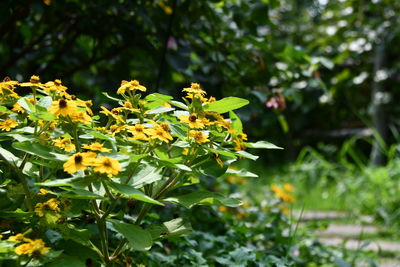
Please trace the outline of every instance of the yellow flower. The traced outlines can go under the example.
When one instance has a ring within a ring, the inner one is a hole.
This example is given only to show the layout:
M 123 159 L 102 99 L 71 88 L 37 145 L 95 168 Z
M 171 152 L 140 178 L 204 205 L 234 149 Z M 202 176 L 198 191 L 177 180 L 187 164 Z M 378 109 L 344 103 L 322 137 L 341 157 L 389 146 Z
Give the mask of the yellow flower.
M 235 145 L 234 149 L 237 151 L 241 151 L 246 149 L 246 146 L 243 144 L 241 139 L 237 138 L 236 137 L 233 141 Z
M 12 119 L 8 119 L 4 121 L 0 121 L 0 129 L 4 131 L 9 131 L 13 128 L 17 127 L 19 125 L 18 122 L 17 122 Z
M 58 91 L 62 92 L 67 90 L 67 87 L 62 85 L 62 84 L 61 80 L 57 79 L 53 82 L 54 81 L 50 81 L 44 84 L 45 88 L 44 87 L 44 91 L 49 92 L 54 92 Z
M 168 142 L 173 140 L 173 138 L 168 131 L 165 130 L 165 126 L 156 125 L 154 128 L 149 129 L 149 134 L 152 139 L 158 139 L 161 141 Z
M 64 163 L 63 168 L 64 166 L 64 171 L 71 174 L 76 172 L 79 170 L 85 170 L 87 167 L 92 165 L 94 160 L 96 156 L 96 153 L 92 152 L 87 152 L 83 153 L 81 152 L 75 154 L 68 158 L 68 160 Z
M 16 112 L 22 113 L 22 115 L 25 111 L 20 104 L 16 103 L 13 105 L 13 106 L 12 110 Z
M 130 81 L 129 82 L 124 80 L 121 82 L 121 86 L 118 88 L 117 93 L 117 94 L 121 94 L 125 93 L 126 90 L 134 91 L 135 90 L 139 90 L 145 92 L 146 92 L 147 88 L 139 84 L 139 81 L 136 80 Z
M 86 144 L 83 145 L 82 148 L 91 150 L 96 151 L 105 152 L 109 152 L 112 150 L 104 147 L 103 148 L 103 144 L 96 142 L 92 142 L 90 145 Z
M 54 145 L 63 149 L 68 152 L 73 151 L 77 150 L 76 149 L 75 145 L 72 142 L 70 138 L 58 138 L 53 141 Z
M 278 186 L 273 184 L 272 186 L 271 184 L 271 189 L 274 193 L 276 197 L 281 199 L 283 202 L 288 203 L 292 203 L 296 201 L 295 197 L 289 193 L 291 192 L 289 191 L 287 191 L 284 187 L 282 191 L 282 188 Z M 286 186 L 287 188 L 292 190 L 294 189 L 290 186 L 291 187 Z
M 24 87 L 29 87 L 33 86 L 38 87 L 44 89 L 45 89 L 45 85 L 41 83 L 40 84 L 40 80 L 39 76 L 33 75 L 32 75 L 30 79 L 30 82 L 20 83 L 19 86 Z
M 94 115 L 92 110 L 91 108 L 92 104 L 92 100 L 89 100 L 85 101 L 80 99 L 76 99 L 76 102 L 78 106 L 86 109 L 86 112 L 90 115 L 88 116 L 92 116 Z
M 201 86 L 197 83 L 191 83 L 191 87 L 189 88 L 184 88 L 183 91 L 188 93 L 189 94 L 197 95 L 202 96 L 206 95 L 206 92 L 199 87 Z
M 274 184 L 271 185 L 271 189 L 275 194 L 276 195 L 280 195 L 282 191 L 280 187 Z
M 124 110 L 136 113 L 140 113 L 140 109 L 134 108 L 133 108 L 132 104 L 128 101 L 124 102 L 124 103 L 122 107 L 114 108 L 113 110 L 117 111 L 118 112 L 122 111 L 123 110 Z
M 137 124 L 133 126 L 128 126 L 127 128 L 130 133 L 132 133 L 133 136 L 128 139 L 137 140 L 141 140 L 146 141 L 150 138 L 146 135 L 149 134 L 151 134 L 151 130 L 150 132 L 149 129 L 145 129 L 144 125 L 142 124 Z
M 238 136 L 239 139 L 247 141 L 245 140 L 248 140 L 247 136 L 248 135 L 244 133 L 240 133 Z
M 102 113 L 108 116 L 110 116 L 116 120 L 120 122 L 125 123 L 121 116 L 118 115 L 118 111 L 116 110 L 113 112 L 109 111 L 106 107 L 102 106 L 101 107 L 99 107 L 103 110 L 99 112 Z
M 78 109 L 76 103 L 73 101 L 62 99 L 61 99 L 57 101 L 53 101 L 52 105 L 49 109 L 49 112 L 58 117 L 61 115 L 65 117 L 70 116 L 78 111 Z
M 285 208 L 286 207 L 281 207 L 280 209 L 282 213 L 288 215 L 289 213 L 289 209 Z
M 92 119 L 89 115 L 88 116 L 86 112 L 76 112 L 71 114 L 71 117 L 73 121 L 81 122 L 86 124 L 91 122 L 92 120 Z
M 209 142 L 208 135 L 204 134 L 203 132 L 194 130 L 190 130 L 189 133 L 190 136 L 194 138 L 197 143 L 202 143 Z
M 218 125 L 222 127 L 223 127 L 228 130 L 229 133 L 233 133 L 237 132 L 235 130 L 231 128 L 231 123 L 229 121 L 222 119 L 224 120 L 219 120 L 215 123 Z
M 111 136 L 115 136 L 118 133 L 125 129 L 126 126 L 124 125 L 112 125 L 109 130 L 111 131 L 109 132 L 113 135 Z
M 41 188 L 39 191 L 38 195 L 46 195 L 51 192 L 45 189 Z
M 46 211 L 50 211 L 59 212 L 61 211 L 59 207 L 59 203 L 56 198 L 52 198 L 43 203 L 37 203 L 35 206 L 35 212 L 39 217 L 43 217 Z
M 28 242 L 20 245 L 15 248 L 15 253 L 18 255 L 27 255 L 35 257 L 38 257 L 43 255 L 47 253 L 50 249 L 49 247 L 45 247 L 45 244 L 42 239 L 34 239 L 36 240 L 31 240 Z
M 283 188 L 285 191 L 290 193 L 294 191 L 294 187 L 290 184 L 289 183 L 285 183 L 283 186 Z
M 118 161 L 110 158 L 108 157 L 103 156 L 96 159 L 93 164 L 94 168 L 94 171 L 101 173 L 105 173 L 110 177 L 118 175 L 119 172 L 122 171 L 122 170 Z
M 188 124 L 190 128 L 200 128 L 200 129 L 204 128 L 204 124 L 202 120 L 198 118 L 196 114 L 195 115 L 194 113 L 189 116 L 185 115 L 180 116 L 179 118 L 181 122 L 186 123 Z
M 226 212 L 228 210 L 227 207 L 223 206 L 219 206 L 218 209 L 220 212 Z
M 14 236 L 10 236 L 8 239 L 8 241 L 15 242 L 19 243 L 24 241 L 31 240 L 27 238 L 25 238 L 23 234 L 20 233 Z

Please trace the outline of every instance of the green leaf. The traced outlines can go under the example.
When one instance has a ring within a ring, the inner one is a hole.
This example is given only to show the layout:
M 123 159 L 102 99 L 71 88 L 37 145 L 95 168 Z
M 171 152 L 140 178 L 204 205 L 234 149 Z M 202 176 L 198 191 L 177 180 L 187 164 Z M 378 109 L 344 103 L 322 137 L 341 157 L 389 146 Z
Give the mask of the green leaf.
M 205 111 L 208 111 L 220 113 L 224 113 L 237 109 L 246 105 L 249 104 L 249 101 L 245 99 L 234 97 L 227 97 L 222 99 L 205 105 L 204 108 Z
M 141 191 L 137 189 L 136 189 L 130 185 L 116 183 L 108 179 L 107 183 L 109 186 L 120 193 L 122 193 L 124 197 L 136 199 L 141 201 L 153 204 L 164 206 L 164 204 L 148 196 Z
M 46 109 L 47 110 L 52 104 L 52 98 L 49 96 L 43 96 L 45 97 L 40 98 L 37 104 L 37 105 Z
M 49 148 L 43 145 L 36 143 L 32 143 L 28 141 L 24 142 L 17 142 L 12 144 L 12 145 L 15 149 L 20 150 L 33 155 L 49 160 L 65 161 L 68 159 L 68 155 L 56 153 L 57 152 L 52 152 Z
M 259 157 L 255 155 L 249 153 L 245 151 L 238 151 L 237 150 L 236 155 L 246 158 L 253 160 L 257 160 Z
M 136 188 L 140 188 L 147 184 L 149 184 L 162 179 L 161 170 L 161 169 L 157 167 L 144 162 L 144 163 L 139 166 L 136 174 L 134 174 L 130 182 L 131 185 Z
M 5 149 L 0 146 L 0 153 L 4 158 L 6 160 L 10 163 L 15 163 L 19 161 L 19 158 L 17 157 L 12 153 Z
M 164 113 L 175 110 L 174 108 L 170 108 L 162 106 L 158 106 L 160 107 L 157 107 L 146 112 L 146 114 L 157 114 Z
M 237 158 L 238 157 L 234 154 L 236 153 L 231 152 L 230 150 L 226 150 L 222 148 L 215 149 L 206 147 L 207 150 L 216 154 L 222 155 L 233 158 Z
M 227 175 L 231 175 L 243 177 L 256 178 L 258 177 L 258 175 L 254 173 L 248 171 L 244 169 L 238 170 L 233 169 L 229 168 L 228 168 L 226 172 Z
M 282 148 L 277 146 L 269 142 L 265 141 L 257 141 L 259 142 L 251 143 L 244 143 L 246 147 L 252 148 L 269 149 L 284 149 Z
M 232 129 L 236 130 L 239 133 L 243 132 L 243 126 L 241 121 L 239 117 L 232 111 L 230 111 L 229 114 L 230 118 L 232 122 L 231 125 Z
M 148 250 L 151 248 L 152 244 L 152 237 L 150 233 L 148 231 L 144 230 L 138 226 L 131 224 L 126 223 L 111 219 L 108 220 L 112 223 L 112 224 L 117 232 L 118 232 L 128 239 L 130 245 L 133 250 L 143 251 Z
M 76 188 L 83 188 L 90 184 L 90 183 L 92 180 L 93 179 L 89 179 L 80 177 L 74 177 L 72 178 L 67 178 L 63 179 L 51 180 L 44 182 L 40 183 L 36 183 L 36 185 L 41 186 L 53 187 L 68 186 Z
M 57 193 L 56 194 L 64 198 L 77 199 L 105 199 L 103 196 L 93 193 L 87 190 L 75 188 L 63 188 L 68 191 L 67 192 Z
M 232 207 L 236 207 L 240 205 L 241 201 L 237 199 L 224 197 L 224 196 L 217 193 L 205 191 L 201 191 L 199 192 L 195 192 L 175 197 L 170 197 L 163 200 L 166 201 L 181 205 L 187 208 L 190 208 L 196 205 L 222 205 Z
M 146 96 L 145 99 L 147 101 L 163 101 L 164 103 L 169 101 L 173 99 L 173 97 L 171 96 L 158 93 L 153 93 L 151 94 Z
M 153 239 L 178 237 L 190 234 L 192 232 L 192 228 L 189 222 L 185 222 L 182 218 L 177 218 L 170 221 L 165 222 L 161 225 L 155 225 L 151 226 L 148 230 L 151 234 Z
M 171 104 L 182 109 L 187 110 L 188 110 L 187 104 L 186 106 L 184 103 L 177 101 L 170 101 Z

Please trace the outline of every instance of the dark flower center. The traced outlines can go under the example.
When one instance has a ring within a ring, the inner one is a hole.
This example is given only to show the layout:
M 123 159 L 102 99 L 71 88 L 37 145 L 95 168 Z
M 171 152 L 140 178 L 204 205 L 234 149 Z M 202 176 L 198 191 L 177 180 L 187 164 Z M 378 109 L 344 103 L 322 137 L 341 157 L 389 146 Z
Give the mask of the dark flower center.
M 111 162 L 108 160 L 107 160 L 102 164 L 106 167 L 111 167 Z
M 67 101 L 63 99 L 62 98 L 59 102 L 59 107 L 62 108 L 66 108 L 67 106 Z
M 76 164 L 80 164 L 81 163 L 83 158 L 82 157 L 81 155 L 77 155 L 77 157 L 76 155 L 74 159 L 75 163 Z
M 197 118 L 197 116 L 193 114 L 189 116 L 189 121 L 192 122 L 196 122 Z

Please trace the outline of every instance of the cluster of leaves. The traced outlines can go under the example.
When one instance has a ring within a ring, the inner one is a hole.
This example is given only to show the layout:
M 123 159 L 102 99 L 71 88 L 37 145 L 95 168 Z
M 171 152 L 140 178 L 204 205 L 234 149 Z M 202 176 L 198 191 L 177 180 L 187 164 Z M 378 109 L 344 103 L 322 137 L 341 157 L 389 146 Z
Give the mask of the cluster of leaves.
M 150 224 L 148 214 L 154 205 L 163 207 L 168 203 L 190 208 L 196 205 L 224 205 L 233 207 L 240 204 L 240 200 L 192 186 L 201 182 L 200 178 L 206 176 L 218 177 L 226 173 L 230 164 L 241 158 L 254 159 L 258 157 L 245 151 L 246 148 L 278 148 L 267 142 L 248 143 L 240 120 L 233 110 L 248 104 L 247 100 L 234 97 L 229 97 L 218 100 L 208 97 L 196 82 L 183 90 L 187 94 L 182 103 L 167 95 L 158 94 L 140 95 L 148 89 L 135 80 L 122 82 L 117 91 L 121 98 L 105 95 L 119 106 L 110 110 L 101 106 L 103 119 L 91 111 L 91 101 L 84 101 L 69 93 L 60 80 L 41 83 L 38 76 L 32 76 L 29 82 L 20 83 L 6 78 L 0 85 L 0 125 L 1 193 L 0 258 L 8 264 L 14 263 L 28 265 L 58 264 L 61 259 L 81 265 L 86 261 L 110 265 L 121 262 L 133 251 L 148 251 L 155 242 L 186 233 L 189 228 L 182 219 L 176 218 L 168 221 L 158 220 Z M 223 117 L 222 113 L 229 113 L 229 119 Z
M 254 203 L 246 202 L 239 207 L 232 208 L 220 207 L 216 209 L 206 209 L 202 207 L 197 207 L 187 212 L 184 216 L 191 217 L 193 233 L 181 240 L 171 239 L 164 244 L 159 243 L 149 252 L 142 254 L 138 263 L 142 263 L 148 266 L 174 266 L 178 265 L 191 266 L 327 266 L 351 266 L 351 262 L 363 258 L 369 260 L 368 256 L 349 251 L 326 247 L 317 241 L 310 234 L 308 229 L 299 226 L 285 214 L 281 212 L 281 200 L 273 196 L 271 191 L 261 203 Z

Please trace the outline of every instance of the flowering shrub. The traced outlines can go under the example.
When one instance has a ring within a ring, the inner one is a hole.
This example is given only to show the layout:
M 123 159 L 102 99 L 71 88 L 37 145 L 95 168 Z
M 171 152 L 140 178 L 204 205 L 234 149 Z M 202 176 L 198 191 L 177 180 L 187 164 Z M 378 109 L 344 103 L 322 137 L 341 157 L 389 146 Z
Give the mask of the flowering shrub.
M 198 205 L 219 205 L 233 207 L 240 205 L 239 199 L 226 197 L 216 192 L 199 190 L 192 185 L 201 184 L 201 177 L 210 176 L 219 177 L 229 172 L 228 166 L 240 158 L 256 159 L 257 157 L 245 151 L 246 148 L 278 148 L 267 142 L 261 141 L 254 143 L 248 142 L 239 117 L 232 111 L 247 104 L 247 100 L 234 97 L 229 97 L 219 100 L 212 97 L 206 98 L 206 92 L 196 83 L 182 90 L 187 94 L 181 103 L 169 96 L 156 93 L 141 97 L 146 88 L 137 81 L 123 81 L 117 91 L 120 99 L 104 94 L 119 106 L 110 110 L 102 106 L 100 113 L 95 115 L 91 108 L 93 102 L 82 100 L 66 92 L 67 88 L 58 80 L 41 83 L 38 76 L 32 76 L 29 82 L 21 83 L 7 79 L 0 83 L 0 163 L 1 167 L 0 188 L 0 211 L 1 221 L 0 260 L 26 265 L 41 265 L 47 263 L 64 261 L 75 266 L 87 261 L 105 265 L 122 264 L 131 252 L 149 250 L 155 242 L 190 233 L 190 225 L 180 217 L 167 221 L 160 221 L 160 217 L 151 212 L 153 206 L 178 205 L 188 208 Z M 240 176 L 241 171 L 236 171 L 233 175 Z M 227 112 L 230 118 L 222 117 Z

